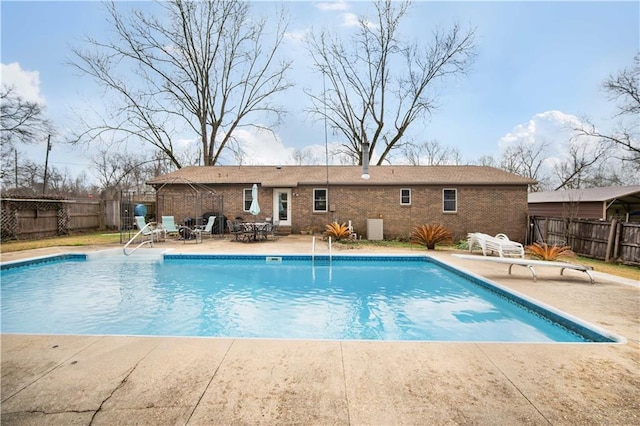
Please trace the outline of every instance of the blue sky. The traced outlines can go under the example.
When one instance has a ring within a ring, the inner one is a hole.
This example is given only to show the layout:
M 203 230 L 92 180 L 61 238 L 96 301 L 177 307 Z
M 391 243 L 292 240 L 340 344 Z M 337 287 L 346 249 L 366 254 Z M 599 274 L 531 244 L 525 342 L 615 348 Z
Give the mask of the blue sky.
M 455 22 L 476 29 L 477 59 L 467 75 L 459 77 L 438 88 L 440 107 L 428 121 L 415 128 L 414 137 L 425 140 L 435 139 L 442 144 L 460 149 L 466 162 L 484 155 L 498 156 L 501 148 L 522 138 L 542 138 L 560 147 L 568 137 L 562 126 L 586 115 L 604 129 L 616 123 L 611 119 L 615 106 L 601 90 L 601 83 L 611 74 L 631 65 L 634 56 L 640 49 L 640 2 L 482 2 L 415 2 L 401 29 L 407 38 L 429 41 L 431 33 L 436 26 L 446 28 Z M 2 83 L 14 84 L 28 96 L 38 98 L 46 104 L 48 114 L 57 127 L 64 129 L 72 125 L 70 111 L 88 101 L 94 103 L 101 99 L 102 93 L 89 78 L 79 76 L 66 63 L 71 57 L 70 46 L 80 46 L 84 34 L 101 38 L 108 32 L 103 5 L 98 2 L 16 2 L 3 0 L 0 4 L 2 16 Z M 288 50 L 295 55 L 293 73 L 288 77 L 300 84 L 283 99 L 290 112 L 283 124 L 276 129 L 277 139 L 267 135 L 246 135 L 248 150 L 254 158 L 264 158 L 266 164 L 281 163 L 294 149 L 316 145 L 318 150 L 324 150 L 324 133 L 321 123 L 309 122 L 302 110 L 306 102 L 301 90 L 317 81 L 310 72 L 303 50 L 294 37 L 309 30 L 326 28 L 348 34 L 351 29 L 347 24 L 354 15 L 374 16 L 370 2 L 283 2 L 290 15 Z M 60 139 L 51 153 L 50 162 L 57 167 L 76 171 L 90 163 L 79 151 L 66 148 Z M 255 11 L 269 11 L 277 4 L 269 2 L 254 2 Z M 36 145 L 27 151 L 37 162 L 44 151 Z M 148 7 L 149 3 L 128 2 L 119 5 Z M 329 142 L 339 142 L 330 135 Z

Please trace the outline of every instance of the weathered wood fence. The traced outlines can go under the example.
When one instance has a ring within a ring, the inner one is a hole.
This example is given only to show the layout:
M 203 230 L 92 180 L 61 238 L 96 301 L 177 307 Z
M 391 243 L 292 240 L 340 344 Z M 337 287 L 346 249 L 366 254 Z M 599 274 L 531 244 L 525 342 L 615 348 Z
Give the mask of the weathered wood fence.
M 630 265 L 640 266 L 640 223 L 632 222 L 621 222 L 615 219 L 607 221 L 584 219 L 575 219 L 552 217 L 531 217 L 529 241 L 544 242 L 551 244 L 569 245 L 576 254 L 601 260 L 610 261 L 615 261 Z
M 104 203 L 102 201 L 82 200 L 19 199 L 4 198 L 0 201 L 2 205 L 1 228 L 2 240 L 17 239 L 34 239 L 68 234 L 72 231 L 87 231 L 103 229 L 105 225 Z

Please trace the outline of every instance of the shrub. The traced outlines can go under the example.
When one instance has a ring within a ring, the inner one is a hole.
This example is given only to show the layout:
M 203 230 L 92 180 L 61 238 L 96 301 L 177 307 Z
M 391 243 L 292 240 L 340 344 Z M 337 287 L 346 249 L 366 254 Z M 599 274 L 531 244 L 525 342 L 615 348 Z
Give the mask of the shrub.
M 526 246 L 526 252 L 531 256 L 537 259 L 543 260 L 552 261 L 559 259 L 563 257 L 574 257 L 575 253 L 571 249 L 569 246 L 559 246 L 554 244 L 550 246 L 545 243 L 539 244 L 534 242 L 533 244 Z
M 425 224 L 414 228 L 411 234 L 411 243 L 425 245 L 429 249 L 434 249 L 437 243 L 452 242 L 452 232 L 441 224 Z
M 336 221 L 327 225 L 324 234 L 325 237 L 331 237 L 333 240 L 338 241 L 342 239 L 347 239 L 350 237 L 351 233 L 349 229 L 345 223 L 339 224 Z
M 459 250 L 469 250 L 469 241 L 465 239 L 464 240 L 460 240 L 456 243 L 455 247 Z

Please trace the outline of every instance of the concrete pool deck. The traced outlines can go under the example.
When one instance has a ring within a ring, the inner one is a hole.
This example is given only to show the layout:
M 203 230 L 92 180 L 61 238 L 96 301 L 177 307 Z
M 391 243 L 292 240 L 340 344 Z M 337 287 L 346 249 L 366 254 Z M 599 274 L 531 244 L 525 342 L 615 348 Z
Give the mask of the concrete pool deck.
M 336 245 L 333 253 L 374 254 L 428 254 L 538 300 L 627 339 L 626 344 L 533 344 L 424 342 L 376 342 L 147 337 L 29 335 L 1 335 L 1 423 L 9 425 L 81 425 L 148 424 L 152 425 L 283 424 L 390 425 L 395 424 L 472 425 L 581 425 L 590 424 L 625 425 L 640 424 L 640 287 L 637 282 L 595 272 L 596 283 L 592 285 L 582 272 L 566 271 L 562 277 L 555 268 L 540 268 L 535 284 L 526 268 L 516 269 L 508 276 L 507 266 L 455 258 L 448 252 L 374 247 L 351 249 Z M 310 253 L 312 237 L 291 235 L 275 241 L 247 244 L 213 238 L 198 244 L 169 241 L 154 245 L 178 253 L 260 253 L 271 254 Z M 81 252 L 109 247 L 61 247 L 1 254 L 1 262 L 58 253 Z M 317 253 L 327 253 L 326 244 L 318 240 Z

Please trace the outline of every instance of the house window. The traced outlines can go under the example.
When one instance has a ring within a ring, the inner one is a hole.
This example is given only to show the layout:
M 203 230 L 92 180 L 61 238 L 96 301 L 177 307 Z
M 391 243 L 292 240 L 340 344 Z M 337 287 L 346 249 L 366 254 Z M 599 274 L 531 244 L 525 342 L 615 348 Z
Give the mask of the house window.
M 410 205 L 411 203 L 411 189 L 401 189 L 400 192 L 400 204 L 403 205 Z
M 252 201 L 252 189 L 250 188 L 247 188 L 243 189 L 243 211 L 248 212 L 250 209 Z
M 457 189 L 443 189 L 443 212 L 457 212 Z
M 313 212 L 327 212 L 327 189 L 313 189 Z

